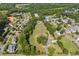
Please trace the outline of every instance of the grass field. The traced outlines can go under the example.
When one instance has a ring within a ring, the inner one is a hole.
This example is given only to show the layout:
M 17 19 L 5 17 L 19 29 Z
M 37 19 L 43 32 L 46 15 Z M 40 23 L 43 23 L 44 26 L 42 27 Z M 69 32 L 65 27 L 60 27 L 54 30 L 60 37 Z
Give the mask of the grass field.
M 33 33 L 30 37 L 30 44 L 31 44 L 37 47 L 37 50 L 40 50 L 40 52 L 45 52 L 45 46 L 41 44 L 38 44 L 37 39 L 38 36 L 43 35 L 47 37 L 48 36 L 48 32 L 45 26 L 44 27 L 44 23 L 42 21 L 38 21 L 34 31 L 33 32 Z
M 65 38 L 67 37 L 62 37 L 60 41 L 61 41 L 64 47 L 65 48 L 72 54 L 73 54 L 77 51 L 79 51 L 79 50 L 74 43 L 73 43 L 69 40 Z
M 58 45 L 59 44 L 54 44 L 50 45 L 55 49 L 55 51 L 53 55 L 57 55 L 55 56 L 59 55 L 63 55 L 63 53 L 61 49 Z

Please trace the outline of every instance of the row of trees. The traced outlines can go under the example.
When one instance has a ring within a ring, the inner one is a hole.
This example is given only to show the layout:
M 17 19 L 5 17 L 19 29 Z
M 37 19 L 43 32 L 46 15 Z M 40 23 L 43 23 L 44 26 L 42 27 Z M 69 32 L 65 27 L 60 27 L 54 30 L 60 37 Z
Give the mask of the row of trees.
M 53 55 L 55 52 L 55 48 L 52 47 L 54 46 L 49 46 L 48 49 L 48 54 L 49 56 L 53 56 Z
M 55 32 L 57 28 L 53 25 L 49 24 L 51 23 L 45 22 L 44 23 L 47 28 L 47 29 L 50 33 L 50 34 L 54 35 L 54 31 Z
M 34 55 L 36 50 L 36 47 L 27 43 L 29 42 L 26 40 L 26 37 L 24 33 L 20 34 L 20 36 L 18 38 L 18 43 L 17 41 L 18 47 L 16 51 L 18 54 L 30 55 Z
M 35 55 L 36 53 L 36 47 L 30 44 L 29 41 L 29 36 L 32 34 L 36 24 L 37 24 L 37 19 L 32 19 L 34 20 L 30 20 L 26 26 L 21 34 L 19 35 L 17 43 L 18 45 L 18 49 L 17 47 L 16 53 L 20 54 L 29 55 Z
M 0 10 L 9 10 L 14 8 L 15 6 L 15 4 L 14 4 L 2 3 L 4 4 L 0 4 Z

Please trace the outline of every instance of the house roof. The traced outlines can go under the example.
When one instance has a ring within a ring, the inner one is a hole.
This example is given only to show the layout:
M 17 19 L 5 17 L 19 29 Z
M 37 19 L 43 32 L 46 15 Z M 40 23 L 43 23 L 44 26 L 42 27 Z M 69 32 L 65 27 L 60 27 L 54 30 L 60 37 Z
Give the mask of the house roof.
M 15 18 L 16 17 L 11 16 L 7 18 L 9 19 L 8 20 L 11 22 L 13 22 Z

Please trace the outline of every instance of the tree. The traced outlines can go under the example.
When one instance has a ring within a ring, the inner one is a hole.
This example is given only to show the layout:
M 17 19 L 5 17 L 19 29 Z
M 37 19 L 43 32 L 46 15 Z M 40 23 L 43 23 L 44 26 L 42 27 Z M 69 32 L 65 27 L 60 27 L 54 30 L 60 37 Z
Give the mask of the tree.
M 31 55 L 35 55 L 36 53 L 36 47 L 32 45 L 31 46 Z
M 55 49 L 51 46 L 49 46 L 48 49 L 48 55 L 51 56 L 54 54 Z
M 54 35 L 54 33 L 56 30 L 57 29 L 55 25 L 53 24 L 54 25 L 49 24 L 51 23 L 45 22 L 44 23 L 47 28 L 47 29 L 50 33 L 50 34 Z
M 18 43 L 17 53 L 22 54 L 29 55 L 34 54 L 35 50 L 36 50 L 34 46 L 31 46 L 29 42 L 29 38 L 30 34 L 34 33 L 32 32 L 35 27 L 36 23 L 36 20 L 34 19 L 29 21 L 24 29 L 20 35 L 19 34 L 17 45 Z M 28 26 L 27 27 L 27 25 L 28 25 Z
M 3 37 L 0 36 L 0 42 L 4 41 L 3 40 Z
M 75 55 L 79 55 L 79 51 L 77 51 L 76 50 Z
M 65 48 L 63 48 L 63 52 L 64 54 L 68 54 L 68 50 Z
M 17 53 L 26 54 L 27 54 L 28 50 L 27 52 L 28 49 L 27 48 L 28 45 L 25 34 L 23 33 L 19 35 L 17 45 L 18 43 Z
M 62 50 L 63 48 L 63 44 L 58 40 L 57 42 L 58 44 L 61 48 Z
M 37 40 L 39 44 L 41 44 L 46 45 L 48 38 L 44 36 L 40 35 L 42 36 L 37 37 Z

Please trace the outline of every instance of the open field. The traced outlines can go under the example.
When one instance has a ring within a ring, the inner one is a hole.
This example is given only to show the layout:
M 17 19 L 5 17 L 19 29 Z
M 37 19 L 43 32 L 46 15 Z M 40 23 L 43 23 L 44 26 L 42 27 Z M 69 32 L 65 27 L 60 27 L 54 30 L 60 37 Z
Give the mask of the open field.
M 38 44 L 37 39 L 38 36 L 42 35 L 47 36 L 47 32 L 48 32 L 46 28 L 43 23 L 44 22 L 38 21 L 34 31 L 33 32 L 33 33 L 30 37 L 30 43 L 38 48 L 37 49 L 37 50 L 44 51 L 45 51 L 45 46 L 41 44 Z
M 59 44 L 52 44 L 48 47 L 53 47 L 55 50 L 53 55 L 55 56 L 56 54 L 56 56 L 59 55 L 64 55 L 61 49 L 58 45 Z
M 74 45 L 76 44 L 74 44 L 69 40 L 64 37 L 62 37 L 60 41 L 61 41 L 64 47 L 65 48 L 72 54 L 73 54 L 78 51 L 79 51 L 79 49 Z

